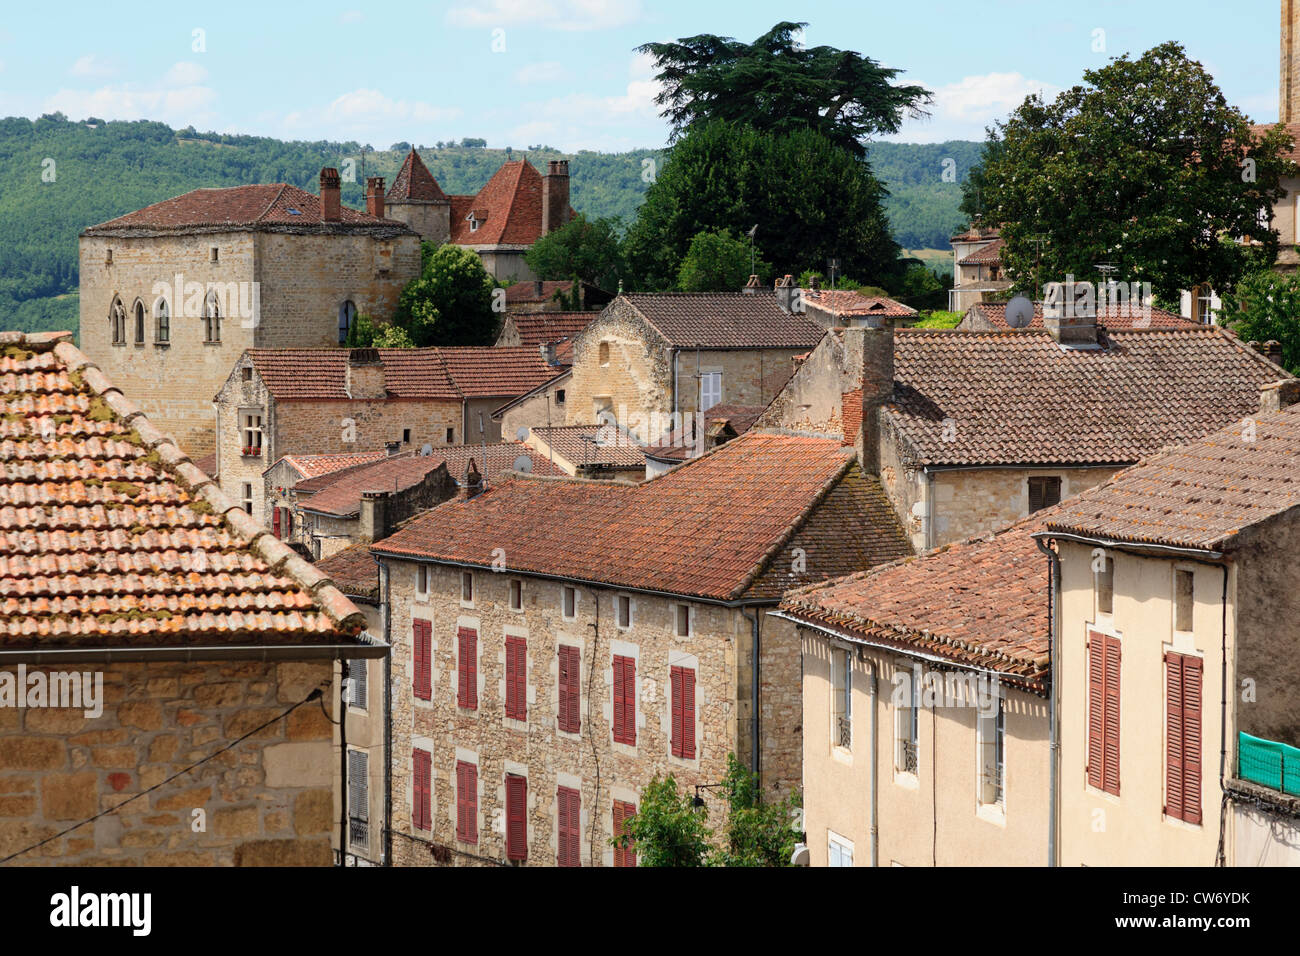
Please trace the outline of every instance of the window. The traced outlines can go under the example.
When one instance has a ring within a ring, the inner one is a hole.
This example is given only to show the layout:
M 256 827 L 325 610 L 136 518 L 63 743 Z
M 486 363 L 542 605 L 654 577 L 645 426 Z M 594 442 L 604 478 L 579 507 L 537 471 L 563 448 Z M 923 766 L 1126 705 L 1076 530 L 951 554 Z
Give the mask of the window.
M 636 808 L 633 803 L 615 800 L 613 804 L 613 837 L 617 839 L 627 834 L 627 823 L 636 814 Z M 623 846 L 616 843 L 614 849 L 614 867 L 633 867 L 637 866 L 636 853 L 633 845 Z
M 218 299 L 214 291 L 207 296 L 203 309 L 203 317 L 205 336 L 205 342 L 211 344 L 219 343 L 221 339 L 221 320 Z
M 137 299 L 133 307 L 134 344 L 138 345 L 143 345 L 145 341 L 145 308 L 141 300 Z
M 212 263 L 217 263 L 219 260 L 219 247 L 210 247 L 210 257 L 209 261 Z
M 507 636 L 505 643 L 505 659 L 506 687 L 505 714 L 507 718 L 522 721 L 527 719 L 526 695 L 527 691 L 527 654 L 525 638 L 517 636 Z
M 242 505 L 247 514 L 251 515 L 253 511 L 253 489 L 251 483 L 246 482 L 242 484 Z
M 430 752 L 414 747 L 412 759 L 412 824 L 415 829 L 431 830 L 431 756 Z
M 564 732 L 576 734 L 580 732 L 580 703 L 581 699 L 580 682 L 580 656 L 578 647 L 570 645 L 559 645 L 558 650 L 558 713 L 557 717 L 559 729 Z
M 579 790 L 561 786 L 557 790 L 557 865 L 563 867 L 580 867 L 580 813 L 581 799 Z
M 348 750 L 348 794 L 349 838 L 352 846 L 363 849 L 368 847 L 369 830 L 368 825 L 368 753 L 357 750 Z
M 456 839 L 461 842 L 474 844 L 478 842 L 477 819 L 477 764 L 465 761 L 457 761 L 456 768 L 457 787 L 456 785 L 457 817 Z
M 557 389 L 555 392 L 555 405 L 565 405 L 565 389 Z
M 833 702 L 832 739 L 835 746 L 846 748 L 852 747 L 852 654 L 848 649 L 838 648 L 832 651 L 833 681 Z
M 349 699 L 349 704 L 362 710 L 366 710 L 368 699 L 368 665 L 366 659 L 349 659 L 347 670 L 350 690 Z
M 853 867 L 853 843 L 835 833 L 828 831 L 828 867 Z
M 356 308 L 352 300 L 346 300 L 338 307 L 338 344 L 343 345 L 347 343 L 349 333 L 356 316 Z
M 610 360 L 610 347 L 608 342 L 600 342 L 598 352 L 598 359 L 601 367 L 608 367 Z
M 1119 796 L 1120 692 L 1120 670 L 1121 648 L 1119 638 L 1089 630 L 1088 653 L 1089 665 L 1088 740 L 1087 777 L 1089 785 L 1114 795 Z
M 1098 570 L 1094 572 L 1094 586 L 1096 597 L 1097 615 L 1113 615 L 1114 577 L 1114 560 L 1109 557 L 1104 557 Z
M 402 434 L 402 444 L 409 444 L 411 439 L 411 429 L 407 428 L 404 428 Z
M 687 759 L 694 759 L 696 755 L 695 744 L 695 669 L 675 666 L 670 669 L 671 685 L 671 755 Z
M 700 378 L 700 411 L 705 411 L 720 403 L 722 398 L 722 372 L 708 372 L 702 374 Z
M 675 630 L 676 637 L 691 637 L 691 621 L 690 608 L 688 605 L 680 604 L 674 606 Z
M 115 297 L 110 307 L 110 327 L 112 344 L 118 345 L 126 343 L 126 316 L 124 307 L 120 299 Z
M 291 539 L 292 533 L 292 511 L 286 507 L 275 506 L 272 510 L 272 533 L 278 539 Z
M 518 611 L 522 611 L 522 581 L 516 579 L 512 579 L 509 584 L 509 605 L 511 610 Z
M 1197 657 L 1169 652 L 1165 654 L 1166 676 L 1166 815 L 1194 824 L 1201 824 L 1202 675 L 1203 661 Z
M 1215 320 L 1213 308 L 1213 302 L 1214 296 L 1212 288 L 1208 286 L 1198 286 L 1196 290 L 1196 318 L 1198 322 L 1208 325 L 1213 324 Z
M 521 775 L 506 774 L 506 851 L 507 859 L 513 861 L 523 861 L 527 859 L 527 779 Z
M 472 604 L 474 599 L 474 590 L 473 573 L 468 571 L 461 572 L 461 602 Z
M 113 263 L 113 251 L 110 247 L 106 249 L 105 264 L 107 266 L 111 266 Z
M 1032 477 L 1028 479 L 1029 509 L 1030 514 L 1059 503 L 1061 499 L 1061 479 L 1057 477 Z
M 919 726 L 919 715 L 921 691 L 920 668 L 915 666 L 906 676 L 908 687 L 905 695 L 907 703 L 896 709 L 896 736 L 897 742 L 895 764 L 896 771 L 900 773 L 916 774 L 918 770 Z
M 413 693 L 416 698 L 427 701 L 432 699 L 432 621 L 415 619 L 412 623 L 413 633 Z
M 167 300 L 160 297 L 155 304 L 154 310 L 155 324 L 155 344 L 170 344 L 170 312 Z M 246 371 L 251 378 L 251 367 L 246 367 Z
M 613 738 L 615 742 L 630 745 L 636 745 L 636 693 L 635 658 L 615 655 L 613 659 L 613 678 L 614 682 L 613 701 L 614 715 Z
M 570 586 L 564 586 L 562 590 L 562 616 L 566 619 L 573 619 L 576 615 L 576 602 L 577 598 L 576 589 Z
M 630 595 L 620 595 L 616 597 L 617 626 L 622 629 L 627 629 L 631 627 L 631 620 L 632 608 Z
M 1004 800 L 1005 740 L 1005 710 L 1003 697 L 999 694 L 991 700 L 991 713 L 979 713 L 977 726 L 980 767 L 978 798 L 980 804 L 1001 806 Z
M 253 370 L 251 366 L 244 366 L 241 370 L 241 377 L 243 382 L 252 382 L 253 378 Z
M 242 452 L 244 456 L 260 456 L 262 452 L 263 431 L 262 426 L 262 413 L 258 412 L 244 412 L 241 416 L 241 426 L 243 446 Z
M 454 428 L 448 426 L 445 431 L 445 444 L 454 444 Z
M 432 569 L 426 565 L 418 565 L 416 571 L 416 597 L 426 601 L 429 596 L 431 584 L 431 573 Z
M 477 710 L 477 631 L 471 628 L 462 627 L 458 629 L 458 706 L 470 710 Z
M 1191 632 L 1193 628 L 1194 588 L 1194 572 L 1187 570 L 1175 570 L 1174 574 L 1175 582 L 1175 630 L 1182 632 Z

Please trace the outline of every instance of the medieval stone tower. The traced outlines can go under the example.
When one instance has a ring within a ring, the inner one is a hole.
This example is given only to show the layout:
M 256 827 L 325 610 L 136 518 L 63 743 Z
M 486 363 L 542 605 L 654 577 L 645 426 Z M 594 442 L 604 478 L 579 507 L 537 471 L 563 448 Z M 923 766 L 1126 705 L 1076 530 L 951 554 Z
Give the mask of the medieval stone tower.
M 1300 0 L 1281 0 L 1281 43 L 1279 121 L 1288 124 L 1300 122 Z

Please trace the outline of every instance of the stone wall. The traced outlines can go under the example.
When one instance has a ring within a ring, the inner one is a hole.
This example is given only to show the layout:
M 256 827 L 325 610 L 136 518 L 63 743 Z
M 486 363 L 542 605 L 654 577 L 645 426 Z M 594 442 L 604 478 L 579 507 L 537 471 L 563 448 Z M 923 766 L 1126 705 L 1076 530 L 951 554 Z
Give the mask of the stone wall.
M 263 731 L 169 783 L 163 781 L 286 710 L 318 687 L 324 691 L 324 707 L 331 710 L 331 662 L 166 662 L 76 666 L 79 672 L 102 668 L 104 705 L 100 717 L 88 719 L 81 709 L 0 709 L 0 856 L 19 850 L 106 810 L 121 808 L 12 862 L 19 865 L 331 865 L 331 834 L 338 818 L 331 789 L 337 767 L 330 722 L 318 701 L 304 704 Z M 157 790 L 128 803 L 129 799 L 160 783 Z
M 567 376 L 558 382 L 517 404 L 501 416 L 498 426 L 500 433 L 505 440 L 519 439 L 519 429 L 567 424 L 568 399 L 571 377 Z M 564 392 L 564 403 L 557 402 L 557 392 Z

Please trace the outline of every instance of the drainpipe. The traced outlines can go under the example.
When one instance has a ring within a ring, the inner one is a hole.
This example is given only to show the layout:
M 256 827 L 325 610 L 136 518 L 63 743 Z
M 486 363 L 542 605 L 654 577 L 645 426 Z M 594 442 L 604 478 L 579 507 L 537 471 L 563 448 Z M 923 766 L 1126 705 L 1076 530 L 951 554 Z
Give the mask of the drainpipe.
M 1048 867 L 1056 867 L 1058 849 L 1056 845 L 1058 784 L 1058 732 L 1056 712 L 1056 697 L 1057 683 L 1055 679 L 1058 623 L 1058 603 L 1057 596 L 1060 585 L 1059 555 L 1040 538 L 1034 538 L 1038 549 L 1049 557 L 1049 632 L 1048 636 L 1049 678 L 1049 799 Z
M 934 475 L 932 471 L 926 470 L 926 477 L 925 495 L 926 503 L 924 533 L 925 541 L 925 550 L 929 551 L 934 548 L 934 528 L 937 516 L 934 514 L 935 506 L 933 486 Z
M 672 351 L 672 421 L 676 427 L 680 427 L 677 417 L 679 408 L 678 399 L 678 358 L 679 350 L 675 348 L 670 351 Z
M 382 593 L 381 613 L 383 621 L 383 636 L 390 649 L 384 660 L 384 809 L 383 866 L 392 866 L 392 748 L 393 731 L 392 708 L 392 674 L 391 627 L 389 597 L 389 570 L 386 562 L 375 560 L 378 565 Z
M 344 680 L 350 667 L 349 662 L 340 655 L 338 659 L 340 670 L 340 690 L 337 710 L 340 733 L 340 765 L 341 769 L 339 867 L 346 867 L 348 805 L 347 740 L 346 730 L 347 708 L 345 701 Z
M 760 742 L 759 708 L 760 704 L 760 657 L 761 649 L 759 620 L 757 614 L 752 617 L 742 609 L 740 614 L 751 623 L 752 645 L 751 688 L 752 713 L 751 722 L 752 753 L 751 758 L 751 771 L 758 777 L 760 770 L 759 748 Z
M 1220 844 L 1216 861 L 1217 866 L 1226 866 L 1226 851 L 1223 838 L 1225 830 L 1224 821 L 1226 806 L 1227 709 L 1228 668 L 1226 647 L 1228 608 L 1228 565 L 1222 565 L 1223 579 L 1221 599 L 1222 612 L 1221 629 L 1221 743 L 1220 766 Z
M 869 660 L 870 672 L 869 688 L 870 694 L 870 866 L 878 867 L 878 751 L 877 726 L 878 686 L 878 668 L 875 660 Z

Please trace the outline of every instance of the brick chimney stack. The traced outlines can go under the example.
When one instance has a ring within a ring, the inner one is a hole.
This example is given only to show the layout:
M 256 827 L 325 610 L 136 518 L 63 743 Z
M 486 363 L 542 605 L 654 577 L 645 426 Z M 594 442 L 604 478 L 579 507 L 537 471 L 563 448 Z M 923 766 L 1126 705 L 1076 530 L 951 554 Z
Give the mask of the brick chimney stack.
M 894 328 L 892 318 L 872 316 L 867 324 L 851 330 L 854 337 L 861 335 L 861 359 L 859 380 L 861 401 L 861 430 L 856 443 L 860 465 L 864 472 L 878 474 L 880 469 L 881 407 L 893 399 L 894 387 Z M 846 420 L 851 413 L 845 413 Z
M 751 274 L 746 284 L 742 289 L 743 294 L 754 295 L 761 286 L 758 276 L 755 274 Z
M 385 203 L 384 193 L 385 181 L 384 177 L 368 177 L 366 189 L 366 206 L 368 215 L 380 219 L 384 219 Z
M 1287 379 L 1264 384 L 1261 389 L 1260 413 L 1265 414 L 1280 411 L 1300 402 L 1300 379 Z
M 465 472 L 456 496 L 457 500 L 467 500 L 478 494 L 481 489 L 482 478 L 472 458 L 467 461 Z
M 1061 346 L 1094 347 L 1098 344 L 1098 330 L 1095 309 L 1089 309 L 1081 303 L 1069 301 L 1067 290 L 1067 300 L 1054 308 L 1045 308 L 1043 322 L 1045 328 Z M 1093 314 L 1081 314 L 1089 312 Z
M 356 400 L 368 399 L 379 400 L 387 398 L 385 369 L 378 348 L 354 348 L 349 351 L 345 377 L 345 391 L 350 398 Z
M 322 220 L 326 222 L 337 222 L 341 220 L 341 194 L 340 177 L 337 169 L 330 167 L 326 167 L 321 169 L 320 178 L 320 188 L 321 212 Z
M 568 223 L 570 187 L 568 160 L 553 160 L 548 162 L 547 172 L 542 181 L 542 218 L 541 231 L 544 236 Z
M 775 282 L 775 293 L 779 306 L 787 312 L 803 311 L 801 297 L 792 275 L 787 274 Z

